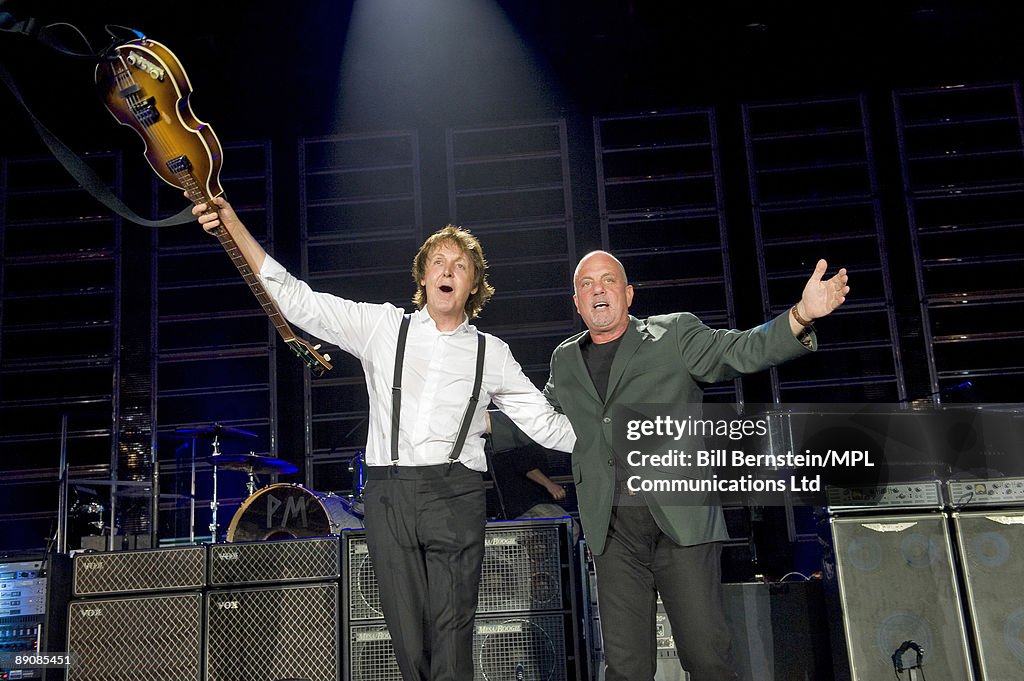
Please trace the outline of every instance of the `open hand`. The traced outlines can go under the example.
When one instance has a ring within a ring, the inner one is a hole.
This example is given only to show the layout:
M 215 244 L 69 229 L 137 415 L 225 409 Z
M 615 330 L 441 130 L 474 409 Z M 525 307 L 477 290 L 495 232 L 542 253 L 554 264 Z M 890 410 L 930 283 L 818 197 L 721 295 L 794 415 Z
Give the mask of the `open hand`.
M 798 305 L 798 312 L 804 319 L 811 320 L 826 316 L 843 304 L 850 289 L 848 282 L 847 270 L 843 267 L 833 276 L 826 280 L 822 280 L 827 268 L 827 262 L 821 258 L 817 263 L 814 271 L 804 287 L 801 299 Z

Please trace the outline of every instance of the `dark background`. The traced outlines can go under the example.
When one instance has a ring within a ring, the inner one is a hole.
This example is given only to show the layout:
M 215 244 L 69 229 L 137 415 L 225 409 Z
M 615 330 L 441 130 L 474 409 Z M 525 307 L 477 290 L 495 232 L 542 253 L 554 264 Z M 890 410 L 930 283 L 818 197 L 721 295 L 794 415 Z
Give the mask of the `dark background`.
M 448 221 L 443 143 L 446 128 L 564 117 L 569 129 L 577 255 L 600 246 L 592 119 L 597 114 L 712 107 L 718 111 L 724 184 L 732 256 L 740 265 L 755 261 L 740 113 L 742 103 L 865 93 L 871 111 L 882 201 L 893 263 L 910 262 L 906 219 L 892 117 L 893 89 L 1018 80 L 1024 70 L 1019 2 L 922 0 L 906 2 L 746 2 L 684 3 L 659 0 L 363 0 L 359 2 L 211 2 L 196 6 L 133 2 L 69 2 L 5 0 L 0 8 L 17 20 L 35 16 L 41 24 L 66 21 L 82 30 L 95 50 L 107 44 L 104 24 L 132 27 L 169 46 L 187 67 L 193 88 L 192 107 L 198 117 L 213 124 L 223 141 L 270 140 L 274 149 L 275 254 L 292 268 L 299 261 L 297 141 L 300 137 L 401 129 L 417 129 L 422 147 L 424 224 L 431 229 Z M 0 57 L 13 72 L 37 115 L 77 151 L 124 149 L 128 174 L 150 179 L 136 135 L 116 125 L 92 93 L 92 63 L 56 54 L 21 36 L 0 34 Z M 903 323 L 909 399 L 929 399 L 915 284 L 908 267 L 893 267 L 894 301 Z M 280 353 L 280 451 L 297 460 L 302 448 L 301 378 L 286 353 Z M 0 95 L 0 156 L 46 154 L 23 112 L 5 92 Z M 755 267 L 734 267 L 738 325 L 744 327 L 764 321 Z M 756 377 L 745 385 L 747 401 L 771 402 L 766 379 Z M 74 51 L 85 47 L 73 30 L 57 27 L 49 32 Z

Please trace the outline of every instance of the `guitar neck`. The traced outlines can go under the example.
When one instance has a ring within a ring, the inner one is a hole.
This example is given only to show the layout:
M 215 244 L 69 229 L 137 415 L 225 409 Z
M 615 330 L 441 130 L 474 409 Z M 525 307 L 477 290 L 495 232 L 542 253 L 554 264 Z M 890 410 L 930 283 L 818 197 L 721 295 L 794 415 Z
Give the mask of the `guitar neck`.
M 269 294 L 256 274 L 254 268 L 227 229 L 222 226 L 213 233 L 230 258 L 246 283 L 282 338 L 288 343 L 297 339 L 296 335 L 287 322 L 274 300 Z M 212 201 L 200 187 L 193 182 L 193 186 L 186 187 L 190 198 L 195 205 L 204 204 L 212 206 Z

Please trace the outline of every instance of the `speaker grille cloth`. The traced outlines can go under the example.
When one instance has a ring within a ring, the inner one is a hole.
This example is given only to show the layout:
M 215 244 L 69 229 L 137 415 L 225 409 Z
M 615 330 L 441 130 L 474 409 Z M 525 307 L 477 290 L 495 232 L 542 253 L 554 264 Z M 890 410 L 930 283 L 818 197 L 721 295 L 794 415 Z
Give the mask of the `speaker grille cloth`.
M 210 585 L 233 585 L 260 582 L 274 582 L 319 579 L 336 579 L 340 574 L 340 550 L 337 536 L 314 539 L 283 540 L 215 545 L 210 548 Z
M 185 589 L 197 589 L 206 585 L 206 551 L 204 546 L 137 551 L 127 551 L 93 554 L 77 554 L 74 559 L 74 592 L 75 596 Z
M 485 537 L 485 547 L 478 601 L 477 614 L 524 611 L 560 610 L 566 607 L 563 585 L 560 527 L 552 525 L 534 527 L 488 528 Z M 354 621 L 381 619 L 383 614 L 381 610 L 379 588 L 368 553 L 365 537 L 362 533 L 347 533 L 346 551 L 348 556 L 349 618 Z
M 68 649 L 74 656 L 74 664 L 68 668 L 68 681 L 198 681 L 200 677 L 201 639 L 201 594 L 192 593 L 141 597 L 116 600 L 85 600 L 72 602 L 69 608 Z
M 359 625 L 349 628 L 349 658 L 345 661 L 349 671 L 350 681 L 402 681 L 391 638 L 386 625 L 379 624 Z
M 474 626 L 475 681 L 499 681 L 520 678 L 542 681 L 566 681 L 566 655 L 564 619 L 557 615 L 525 615 L 505 618 L 478 618 Z
M 254 679 L 302 679 L 308 681 L 336 681 L 338 672 L 338 587 L 335 583 L 302 586 L 211 592 L 207 595 L 208 638 L 207 643 L 207 681 L 235 681 Z
M 984 681 L 1024 678 L 1024 594 L 1020 587 L 1021 567 L 1024 562 L 1024 511 L 1004 512 L 962 513 L 957 519 L 958 534 L 964 558 L 965 577 L 968 588 L 969 603 L 978 649 L 978 655 Z
M 884 678 L 893 674 L 893 653 L 906 641 L 914 641 L 925 651 L 923 671 L 929 681 L 962 681 L 970 676 L 966 640 L 952 561 L 952 554 L 945 517 L 936 515 L 926 515 L 836 519 L 832 522 L 850 661 L 854 678 Z M 912 665 L 914 656 L 911 650 L 904 659 Z

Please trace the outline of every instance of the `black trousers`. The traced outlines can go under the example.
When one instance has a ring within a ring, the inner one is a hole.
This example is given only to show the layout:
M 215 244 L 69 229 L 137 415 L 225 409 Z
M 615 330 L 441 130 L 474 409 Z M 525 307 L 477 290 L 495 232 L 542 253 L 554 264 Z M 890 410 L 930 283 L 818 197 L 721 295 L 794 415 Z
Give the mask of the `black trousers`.
M 473 679 L 473 629 L 484 548 L 485 498 L 481 474 L 457 463 L 449 469 L 448 465 L 421 467 L 375 467 L 370 469 L 364 495 L 367 544 L 380 588 L 381 604 L 404 681 L 465 681 Z
M 713 543 L 680 547 L 661 532 L 646 505 L 614 506 L 605 551 L 595 558 L 602 632 L 607 667 L 605 681 L 652 681 L 657 669 L 655 633 L 658 592 L 661 598 L 671 626 L 680 663 L 691 675 L 691 681 L 735 681 L 738 677 L 732 662 L 730 643 L 731 637 L 724 611 L 720 572 L 721 544 Z

